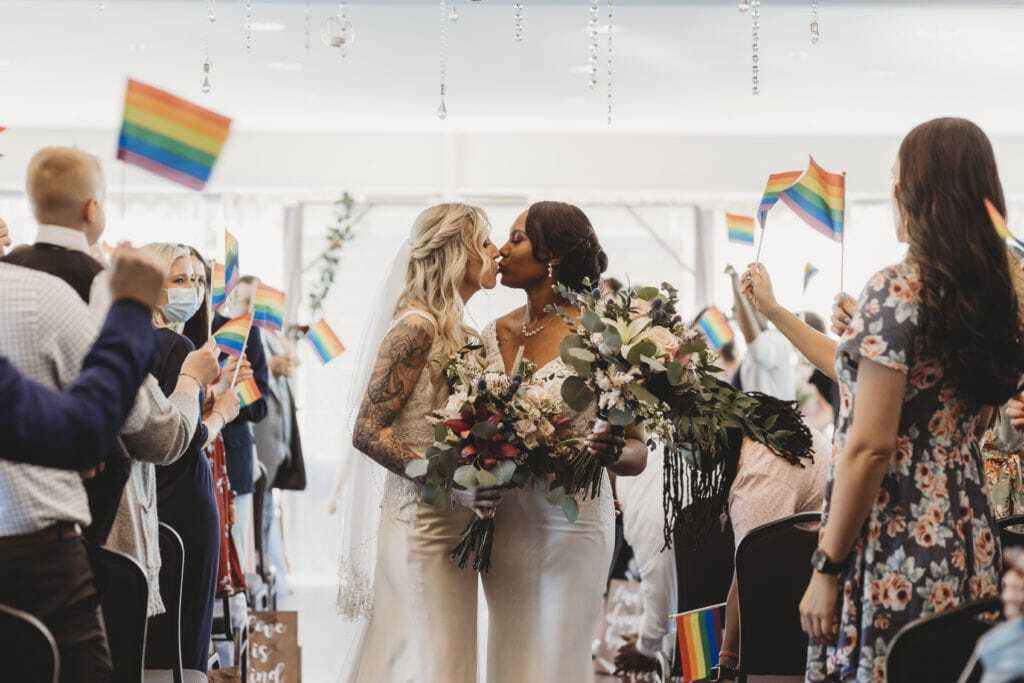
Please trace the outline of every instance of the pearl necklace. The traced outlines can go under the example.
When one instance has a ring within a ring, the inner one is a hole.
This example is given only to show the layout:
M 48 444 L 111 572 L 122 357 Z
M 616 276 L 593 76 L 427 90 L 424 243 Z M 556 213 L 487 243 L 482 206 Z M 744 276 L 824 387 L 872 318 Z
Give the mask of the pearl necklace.
M 521 328 L 521 333 L 524 337 L 529 338 L 538 334 L 545 329 L 548 323 L 553 316 L 549 314 L 546 321 L 538 327 L 532 330 L 528 330 L 529 322 L 528 318 L 529 316 L 528 310 L 525 316 Z

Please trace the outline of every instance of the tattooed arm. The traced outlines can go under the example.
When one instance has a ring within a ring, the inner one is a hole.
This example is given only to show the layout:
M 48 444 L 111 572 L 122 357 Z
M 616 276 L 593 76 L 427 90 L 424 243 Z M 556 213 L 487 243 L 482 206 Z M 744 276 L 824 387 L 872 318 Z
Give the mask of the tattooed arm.
M 402 321 L 389 332 L 382 342 L 373 372 L 356 421 L 353 436 L 353 445 L 384 467 L 402 476 L 408 462 L 421 456 L 405 444 L 394 430 L 392 424 L 402 410 L 426 366 L 434 335 L 433 327 L 428 321 L 418 316 L 410 316 Z

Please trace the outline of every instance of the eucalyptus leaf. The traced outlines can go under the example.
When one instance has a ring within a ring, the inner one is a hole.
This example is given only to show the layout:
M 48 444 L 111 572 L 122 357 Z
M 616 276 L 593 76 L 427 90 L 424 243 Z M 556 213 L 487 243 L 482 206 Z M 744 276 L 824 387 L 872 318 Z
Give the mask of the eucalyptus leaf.
M 581 317 L 581 323 L 587 330 L 593 333 L 598 333 L 603 332 L 607 325 L 603 322 L 598 314 L 591 310 L 586 310 Z
M 575 349 L 581 349 L 585 347 L 585 345 L 582 339 L 579 335 L 572 334 L 565 337 L 562 341 L 559 348 L 560 358 L 567 364 L 571 362 L 570 350 Z
M 503 460 L 492 470 L 492 474 L 496 477 L 501 486 L 510 482 L 515 474 L 517 467 L 515 462 L 510 460 Z
M 619 333 L 614 329 L 609 327 L 602 335 L 603 339 L 602 346 L 608 349 L 607 354 L 610 355 L 617 355 L 621 352 L 622 344 L 622 339 Z
M 657 351 L 657 347 L 651 340 L 644 340 L 630 348 L 627 358 L 628 362 L 633 365 L 637 365 L 641 362 L 641 358 L 645 356 L 652 357 Z
M 596 356 L 590 351 L 584 348 L 572 348 L 568 350 L 568 355 L 572 358 L 588 363 L 592 363 L 596 360 Z
M 592 403 L 595 397 L 594 393 L 587 385 L 585 381 L 578 377 L 570 376 L 564 380 L 561 389 L 562 398 L 571 409 L 577 412 L 582 412 Z
M 657 397 L 655 396 L 642 385 L 636 383 L 628 385 L 628 389 L 633 396 L 639 400 L 651 406 L 657 407 L 660 403 Z
M 592 367 L 591 363 L 576 359 L 571 359 L 569 363 L 579 377 L 583 379 L 590 379 L 592 376 Z
M 405 475 L 412 479 L 419 479 L 426 476 L 429 470 L 429 461 L 424 458 L 417 458 L 407 463 L 405 470 Z
M 655 299 L 660 293 L 659 288 L 647 286 L 649 287 L 643 287 L 637 288 L 634 294 L 637 298 L 647 301 Z
M 497 433 L 498 429 L 496 425 L 489 422 L 479 422 L 471 427 L 471 433 L 476 437 L 483 440 L 489 439 Z
M 477 470 L 475 466 L 471 465 L 463 465 L 455 470 L 452 478 L 455 483 L 466 489 L 471 490 L 477 488 Z
M 476 475 L 478 483 L 480 487 L 488 488 L 497 486 L 500 483 L 498 478 L 491 472 L 485 469 L 482 469 L 477 471 Z

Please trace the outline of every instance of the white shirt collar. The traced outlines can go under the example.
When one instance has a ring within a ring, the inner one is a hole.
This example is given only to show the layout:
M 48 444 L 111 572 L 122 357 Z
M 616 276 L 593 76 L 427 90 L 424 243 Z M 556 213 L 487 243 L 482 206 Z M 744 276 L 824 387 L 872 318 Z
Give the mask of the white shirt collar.
M 84 232 L 70 228 L 47 224 L 39 224 L 35 243 L 49 244 L 89 254 L 89 246 Z

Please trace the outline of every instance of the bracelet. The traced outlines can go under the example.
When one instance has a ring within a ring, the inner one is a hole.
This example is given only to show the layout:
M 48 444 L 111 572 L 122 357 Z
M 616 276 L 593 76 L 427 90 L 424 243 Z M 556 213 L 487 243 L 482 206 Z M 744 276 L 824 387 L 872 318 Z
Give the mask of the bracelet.
M 197 378 L 190 374 L 183 372 L 179 373 L 179 377 L 185 377 L 192 380 L 196 385 L 200 389 L 204 386 Z
M 738 660 L 738 654 L 734 652 L 724 649 L 720 649 L 719 654 L 720 659 L 724 657 L 733 659 Z

